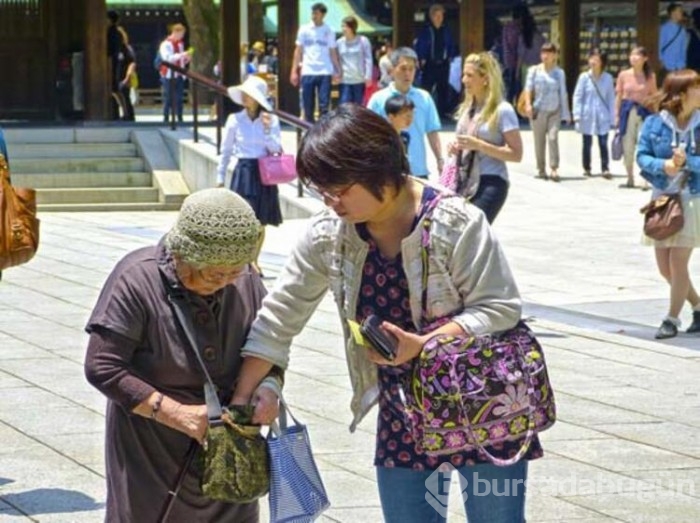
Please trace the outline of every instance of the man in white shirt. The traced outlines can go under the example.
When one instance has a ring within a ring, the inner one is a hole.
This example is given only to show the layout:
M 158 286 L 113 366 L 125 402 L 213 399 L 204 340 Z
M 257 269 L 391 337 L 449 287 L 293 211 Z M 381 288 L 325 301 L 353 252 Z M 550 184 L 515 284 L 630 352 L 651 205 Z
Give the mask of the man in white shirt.
M 336 44 L 335 34 L 329 26 L 323 22 L 327 9 L 326 5 L 320 2 L 312 5 L 311 22 L 300 27 L 297 36 L 290 79 L 291 84 L 298 87 L 300 83 L 299 72 L 299 67 L 301 63 L 301 84 L 304 119 L 313 124 L 316 99 L 318 95 L 319 114 L 324 115 L 329 109 L 330 101 L 331 81 L 334 76 L 336 80 L 340 81 L 341 69 Z

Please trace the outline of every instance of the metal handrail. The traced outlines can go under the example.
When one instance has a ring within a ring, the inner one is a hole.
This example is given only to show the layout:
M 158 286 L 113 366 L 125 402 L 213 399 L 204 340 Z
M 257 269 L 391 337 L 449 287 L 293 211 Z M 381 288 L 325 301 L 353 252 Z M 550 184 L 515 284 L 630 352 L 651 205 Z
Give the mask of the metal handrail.
M 163 61 L 162 64 L 167 67 L 196 83 L 208 88 L 216 93 L 226 97 L 228 96 L 227 89 L 225 86 L 206 76 L 197 72 L 191 71 L 171 62 Z M 298 128 L 303 130 L 307 130 L 311 128 L 312 124 L 288 112 L 275 108 L 272 112 L 281 120 Z
M 168 61 L 162 61 L 162 65 L 187 78 L 193 83 L 192 96 L 192 102 L 194 114 L 194 141 L 198 143 L 198 117 L 197 112 L 198 106 L 197 85 L 201 85 L 217 94 L 217 113 L 216 117 L 217 127 L 217 153 L 220 153 L 222 134 L 221 130 L 223 117 L 223 98 L 228 96 L 228 92 L 225 86 L 210 78 L 200 73 L 195 72 Z M 274 108 L 272 112 L 281 120 L 293 126 L 297 129 L 297 138 L 299 139 L 301 132 L 311 128 L 312 124 L 290 113 Z M 174 112 L 175 105 L 174 100 L 175 91 L 171 86 L 171 94 L 173 97 L 171 104 L 171 127 L 174 131 L 176 127 Z M 302 184 L 298 183 L 298 196 L 303 196 L 303 191 Z

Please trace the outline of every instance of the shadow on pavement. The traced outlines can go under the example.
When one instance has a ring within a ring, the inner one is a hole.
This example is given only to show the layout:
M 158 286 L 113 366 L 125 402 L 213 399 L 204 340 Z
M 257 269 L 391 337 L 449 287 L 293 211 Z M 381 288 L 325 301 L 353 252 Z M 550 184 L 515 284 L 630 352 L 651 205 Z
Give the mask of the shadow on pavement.
M 23 492 L 0 495 L 0 499 L 26 515 L 67 513 L 98 510 L 104 507 L 104 503 L 99 503 L 89 496 L 78 491 L 55 488 L 41 488 Z M 0 477 L 0 481 L 10 482 L 14 481 Z

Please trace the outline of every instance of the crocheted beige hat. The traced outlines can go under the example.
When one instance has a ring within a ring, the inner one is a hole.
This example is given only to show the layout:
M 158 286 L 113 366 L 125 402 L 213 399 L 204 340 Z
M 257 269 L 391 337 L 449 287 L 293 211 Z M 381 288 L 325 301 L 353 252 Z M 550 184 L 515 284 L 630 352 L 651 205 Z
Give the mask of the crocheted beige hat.
M 258 246 L 262 236 L 262 227 L 250 205 L 239 195 L 225 188 L 214 188 L 195 192 L 185 199 L 174 227 L 170 230 L 166 237 L 166 246 L 185 262 L 201 266 L 237 266 L 252 262 L 255 258 Z

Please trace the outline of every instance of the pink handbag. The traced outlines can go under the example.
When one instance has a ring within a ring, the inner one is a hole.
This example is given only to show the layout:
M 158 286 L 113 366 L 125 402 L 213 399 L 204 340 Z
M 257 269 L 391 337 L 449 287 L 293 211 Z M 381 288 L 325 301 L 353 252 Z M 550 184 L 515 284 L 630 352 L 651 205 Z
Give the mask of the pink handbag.
M 262 157 L 258 159 L 259 165 L 260 177 L 262 185 L 274 185 L 287 183 L 297 178 L 295 159 L 294 155 L 281 153 L 279 154 L 273 154 Z

